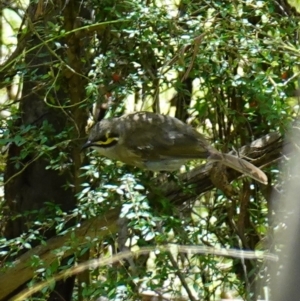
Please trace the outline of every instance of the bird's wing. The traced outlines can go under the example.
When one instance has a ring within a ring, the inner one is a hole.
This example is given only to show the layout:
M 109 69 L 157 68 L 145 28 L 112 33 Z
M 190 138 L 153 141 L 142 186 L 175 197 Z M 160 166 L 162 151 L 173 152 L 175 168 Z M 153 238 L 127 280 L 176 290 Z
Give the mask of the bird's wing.
M 209 151 L 211 148 L 203 136 L 191 127 L 176 119 L 165 116 L 148 113 L 146 116 L 141 113 L 138 115 L 132 115 L 133 119 L 130 125 L 131 129 L 124 130 L 124 133 L 130 133 L 125 137 L 128 148 L 142 158 L 146 160 L 169 159 L 186 159 L 207 158 L 209 155 Z

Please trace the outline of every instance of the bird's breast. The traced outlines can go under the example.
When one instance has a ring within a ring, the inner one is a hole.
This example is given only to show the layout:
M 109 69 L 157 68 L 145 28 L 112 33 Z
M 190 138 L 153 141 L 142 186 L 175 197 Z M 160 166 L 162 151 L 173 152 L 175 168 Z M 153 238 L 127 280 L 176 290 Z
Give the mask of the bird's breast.
M 100 148 L 94 147 L 94 149 L 96 149 L 100 155 L 104 156 L 112 160 L 115 160 L 120 161 L 126 164 L 142 168 L 145 168 L 144 163 L 138 155 L 126 148 L 118 145 L 114 145 L 110 147 Z
M 161 160 L 156 160 L 158 161 L 151 160 L 145 161 L 144 164 L 146 169 L 156 172 L 161 171 L 173 171 L 178 170 L 181 166 L 185 164 L 187 160 L 176 159 L 163 159 Z

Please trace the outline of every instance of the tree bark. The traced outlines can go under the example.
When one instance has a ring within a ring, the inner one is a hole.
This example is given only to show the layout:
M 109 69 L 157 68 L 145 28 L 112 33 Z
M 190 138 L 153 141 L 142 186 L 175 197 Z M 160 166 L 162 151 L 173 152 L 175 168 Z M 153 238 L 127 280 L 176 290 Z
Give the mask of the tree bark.
M 86 17 L 87 13 L 83 7 L 81 1 L 58 1 L 46 1 L 32 2 L 29 6 L 26 16 L 27 32 L 21 41 L 27 40 L 25 59 L 26 71 L 23 78 L 22 98 L 20 102 L 20 117 L 15 124 L 16 133 L 22 127 L 31 126 L 34 131 L 49 131 L 45 145 L 54 149 L 51 153 L 42 154 L 43 141 L 35 141 L 36 145 L 30 144 L 31 132 L 29 130 L 25 138 L 28 142 L 21 146 L 11 145 L 8 154 L 5 176 L 5 198 L 7 210 L 6 215 L 7 223 L 5 229 L 5 236 L 9 239 L 19 236 L 29 229 L 35 229 L 33 224 L 41 210 L 47 210 L 47 202 L 55 203 L 66 213 L 75 207 L 77 201 L 75 195 L 80 191 L 80 183 L 79 170 L 82 164 L 80 157 L 80 138 L 85 136 L 85 125 L 87 118 L 87 111 L 78 107 L 85 95 L 84 67 L 81 58 L 84 49 L 79 36 L 70 33 L 65 39 L 60 41 L 66 50 L 56 50 L 51 42 L 47 42 L 47 34 L 52 30 L 48 26 L 50 20 L 54 24 L 61 24 L 60 16 L 63 11 L 64 17 L 62 26 L 66 31 L 70 31 L 80 26 L 78 21 L 82 16 Z M 74 280 L 60 281 L 48 300 L 71 300 Z M 51 168 L 51 158 L 58 157 L 59 152 L 65 152 L 70 161 L 62 163 L 60 170 Z M 59 138 L 60 133 L 71 128 L 66 146 L 59 146 L 60 142 L 65 142 L 66 138 Z M 46 240 L 55 235 L 55 229 L 45 231 Z M 24 212 L 33 211 L 37 212 L 29 217 L 24 217 Z M 22 155 L 23 159 L 18 162 L 19 168 L 13 159 Z M 26 277 L 26 281 L 18 281 L 18 284 L 22 285 L 31 278 Z M 14 290 L 19 290 L 18 286 L 14 284 Z M 10 285 L 0 288 L 7 290 Z M 71 109 L 64 108 L 68 104 Z M 14 295 L 16 291 L 9 290 Z M 19 218 L 13 218 L 16 214 Z M 63 52 L 58 56 L 59 51 Z

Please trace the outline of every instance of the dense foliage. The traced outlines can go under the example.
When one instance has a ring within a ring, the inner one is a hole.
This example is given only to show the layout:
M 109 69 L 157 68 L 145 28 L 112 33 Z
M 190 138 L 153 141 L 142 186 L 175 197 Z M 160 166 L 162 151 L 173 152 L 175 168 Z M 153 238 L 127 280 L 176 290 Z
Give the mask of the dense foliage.
M 84 263 L 93 258 L 102 260 L 118 252 L 152 246 L 150 253 L 96 267 L 89 267 L 77 277 L 74 288 L 69 282 L 67 294 L 62 288 L 68 281 L 48 282 L 31 300 L 55 300 L 52 291 L 56 290 L 67 300 L 95 300 L 101 296 L 116 300 L 135 300 L 145 298 L 145 290 L 164 295 L 173 300 L 215 300 L 229 293 L 246 298 L 265 297 L 263 288 L 269 284 L 269 273 L 264 261 L 179 252 L 176 246 L 183 245 L 254 250 L 267 250 L 270 237 L 268 230 L 272 226 L 270 202 L 271 187 L 277 183 L 278 167 L 274 161 L 260 161 L 268 175 L 270 185 L 266 187 L 245 178 L 232 181 L 233 192 L 231 196 L 208 185 L 200 194 L 194 192 L 197 184 L 185 186 L 180 173 L 157 175 L 99 157 L 93 150 L 82 154 L 79 147 L 86 141 L 86 130 L 95 121 L 133 111 L 148 110 L 172 115 L 191 124 L 207 136 L 215 147 L 225 152 L 239 148 L 271 132 L 285 133 L 290 123 L 298 115 L 298 22 L 296 12 L 273 1 L 198 1 L 184 0 L 176 4 L 171 1 L 110 1 L 32 1 L 29 5 L 7 0 L 8 6 L 2 9 L 3 34 L 0 72 L 1 146 L 5 155 L 1 160 L 1 180 L 3 187 L 0 206 L 2 275 L 10 275 L 16 259 L 31 250 L 26 266 L 32 267 L 25 280 L 6 292 L 12 297 L 26 287 L 31 287 L 64 271 L 70 271 L 75 263 Z M 81 227 L 99 219 L 108 230 L 103 234 L 96 223 L 95 229 L 79 233 Z M 50 260 L 38 253 L 35 246 L 56 246 L 50 253 L 55 254 Z M 164 189 L 169 182 L 176 183 L 181 192 L 171 198 Z M 62 244 L 52 244 L 51 237 L 63 237 Z M 191 162 L 182 172 L 190 170 L 200 162 Z M 154 249 L 172 243 L 172 249 Z M 0 289 L 0 300 L 6 300 L 6 294 Z M 127 219 L 117 223 L 118 216 Z M 10 40 L 13 35 L 18 39 Z

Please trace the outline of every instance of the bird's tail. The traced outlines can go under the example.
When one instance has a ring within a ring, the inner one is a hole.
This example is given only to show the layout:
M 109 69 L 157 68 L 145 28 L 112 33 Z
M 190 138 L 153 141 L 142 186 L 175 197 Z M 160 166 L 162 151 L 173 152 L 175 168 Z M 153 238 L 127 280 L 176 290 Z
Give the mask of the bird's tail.
M 266 185 L 268 183 L 268 179 L 265 173 L 261 170 L 249 162 L 235 156 L 227 154 L 223 154 L 218 152 L 215 153 L 215 152 L 210 155 L 208 159 L 211 161 L 216 161 L 220 162 L 229 167 L 252 178 L 257 181 Z

